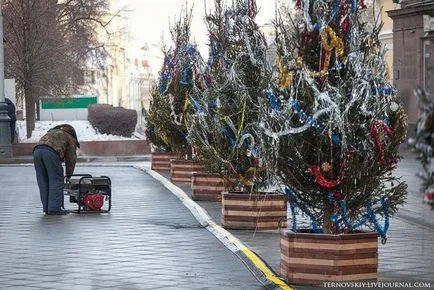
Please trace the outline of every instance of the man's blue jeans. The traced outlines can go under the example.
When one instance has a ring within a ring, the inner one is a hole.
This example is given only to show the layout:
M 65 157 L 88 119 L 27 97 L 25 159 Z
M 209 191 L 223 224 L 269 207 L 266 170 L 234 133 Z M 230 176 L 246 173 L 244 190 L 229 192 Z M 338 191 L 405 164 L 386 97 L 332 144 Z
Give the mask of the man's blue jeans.
M 55 151 L 49 148 L 43 147 L 36 147 L 33 153 L 33 159 L 36 172 L 36 176 L 44 212 L 53 211 L 60 211 L 63 204 L 63 195 L 64 179 L 62 163 L 61 159 Z

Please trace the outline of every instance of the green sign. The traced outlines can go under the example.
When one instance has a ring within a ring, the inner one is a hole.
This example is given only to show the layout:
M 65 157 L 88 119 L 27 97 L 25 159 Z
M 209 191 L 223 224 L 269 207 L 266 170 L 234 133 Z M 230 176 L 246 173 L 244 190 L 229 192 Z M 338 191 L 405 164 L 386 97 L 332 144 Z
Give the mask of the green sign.
M 97 104 L 97 97 L 95 96 L 89 96 L 87 97 L 78 97 L 64 98 L 42 99 L 41 102 L 41 108 L 44 109 L 87 109 L 90 105 L 95 104 Z

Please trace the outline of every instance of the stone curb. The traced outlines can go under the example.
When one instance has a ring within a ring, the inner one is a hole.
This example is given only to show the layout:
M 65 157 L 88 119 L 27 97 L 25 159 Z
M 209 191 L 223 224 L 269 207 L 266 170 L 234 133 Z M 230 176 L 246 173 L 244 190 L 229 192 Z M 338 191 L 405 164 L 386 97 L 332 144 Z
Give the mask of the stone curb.
M 166 179 L 166 178 L 155 171 L 151 170 L 149 166 L 145 166 L 135 165 L 134 167 L 145 172 L 151 176 L 172 192 L 175 196 L 179 198 L 182 202 L 191 212 L 200 224 L 210 232 L 226 246 L 233 253 L 240 258 L 254 276 L 266 289 L 275 290 L 280 289 L 287 290 L 291 290 L 292 288 L 279 278 L 263 260 L 229 232 L 214 222 L 203 208 L 195 202 L 181 189 Z

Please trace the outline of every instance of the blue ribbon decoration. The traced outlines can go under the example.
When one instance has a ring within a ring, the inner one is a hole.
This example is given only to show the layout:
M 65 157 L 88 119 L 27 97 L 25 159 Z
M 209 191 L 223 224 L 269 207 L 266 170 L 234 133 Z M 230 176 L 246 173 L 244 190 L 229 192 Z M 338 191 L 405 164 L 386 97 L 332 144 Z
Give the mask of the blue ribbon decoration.
M 296 208 L 295 204 L 290 202 L 289 204 L 291 209 L 292 219 L 292 224 L 291 229 L 293 232 L 297 232 L 297 228 L 296 213 L 295 208 Z
M 335 224 L 337 229 L 340 229 L 344 225 L 348 230 L 352 231 L 364 225 L 369 221 L 372 223 L 376 231 L 382 239 L 382 244 L 386 243 L 387 239 L 387 232 L 389 228 L 389 210 L 387 202 L 385 197 L 381 197 L 381 204 L 384 216 L 385 217 L 384 226 L 382 227 L 376 217 L 376 215 L 372 207 L 372 202 L 370 199 L 368 202 L 367 209 L 367 213 L 363 216 L 356 222 L 354 224 L 350 224 L 347 215 L 346 201 L 342 199 L 340 203 L 341 211 L 342 226 L 339 225 L 339 218 L 337 214 L 333 213 L 331 217 L 331 221 Z M 298 207 L 298 203 L 293 191 L 289 187 L 285 188 L 285 192 L 288 198 L 292 214 L 292 231 L 296 232 L 297 227 L 296 224 L 296 208 Z M 312 229 L 314 233 L 323 233 L 323 229 L 319 228 L 318 227 L 313 215 L 308 212 L 304 212 L 310 217 Z M 329 192 L 328 196 L 330 203 L 335 203 L 337 202 L 332 193 L 333 192 Z
M 299 117 L 301 121 L 309 124 L 313 127 L 322 132 L 325 128 L 326 127 L 321 124 L 320 124 L 315 120 L 312 118 L 307 116 L 300 107 L 297 101 L 292 99 L 291 104 L 291 105 L 295 112 Z M 333 142 L 338 145 L 342 144 L 341 143 L 341 138 L 333 132 L 331 136 Z
M 169 73 L 166 71 L 164 71 L 161 75 L 159 82 L 159 90 L 161 95 L 164 96 L 167 94 L 169 87 L 171 78 L 170 77 Z M 163 82 L 165 81 L 167 81 L 166 87 L 164 89 L 164 85 Z
M 293 216 L 293 222 L 292 229 L 295 233 L 296 231 L 296 220 L 294 214 L 295 216 L 295 210 L 298 206 L 299 209 L 300 207 L 296 198 L 293 192 L 290 188 L 286 187 L 284 190 L 288 198 L 288 201 L 292 210 L 294 209 L 294 211 L 292 211 Z M 318 233 L 323 233 L 323 229 L 319 228 L 318 227 L 316 222 L 315 219 L 311 213 L 306 211 L 305 214 L 309 216 L 310 219 L 313 232 Z
M 291 102 L 290 103 L 295 112 L 299 117 L 301 122 L 307 123 L 311 125 L 313 127 L 322 131 L 325 127 L 317 122 L 317 121 L 306 115 L 300 107 L 297 100 L 291 100 Z
M 186 45 L 185 52 L 186 50 L 187 54 L 191 55 L 195 55 L 194 54 L 196 51 L 195 46 L 189 43 Z
M 313 232 L 316 233 L 322 234 L 324 233 L 323 229 L 319 228 L 318 228 L 317 224 L 311 216 L 311 224 Z
M 220 107 L 221 104 L 220 104 L 219 100 L 216 100 L 216 101 L 208 103 L 207 105 L 207 109 L 208 108 Z
M 187 136 L 187 134 L 180 129 L 181 128 L 176 127 L 177 132 L 183 137 L 186 138 Z
M 372 208 L 372 201 L 370 200 L 368 201 L 367 210 L 367 214 L 363 216 L 360 220 L 355 223 L 351 225 L 347 219 L 346 208 L 346 204 L 345 200 L 341 200 L 341 216 L 344 224 L 350 231 L 360 227 L 366 224 L 368 220 L 374 225 L 375 231 L 379 234 L 382 239 L 383 245 L 387 240 L 387 233 L 389 226 L 389 211 L 387 203 L 384 197 L 382 197 L 381 200 L 382 209 L 384 214 L 385 220 L 384 225 L 385 226 L 381 227 L 376 217 L 376 215 Z
M 190 98 L 190 103 L 193 107 L 196 112 L 203 112 L 203 111 L 200 105 L 191 97 Z
M 383 198 L 382 196 L 381 201 L 382 208 L 384 215 L 385 219 L 383 229 L 380 225 L 377 219 L 376 218 L 375 213 L 372 209 L 372 207 L 370 212 L 368 211 L 369 216 L 370 220 L 373 224 L 375 229 L 382 239 L 382 244 L 385 244 L 387 241 L 387 235 L 386 235 L 389 228 L 389 210 L 387 202 L 384 196 Z
M 321 31 L 320 30 L 322 26 L 322 22 L 320 21 L 316 22 L 313 26 L 313 29 L 317 31 Z
M 236 145 L 236 141 L 232 136 L 229 130 L 230 128 L 227 126 L 225 126 L 224 129 L 223 128 L 225 134 L 229 140 L 230 143 L 232 147 L 235 147 Z
M 390 117 L 386 114 L 385 119 L 384 121 L 389 128 L 391 127 L 391 121 Z
M 277 97 L 276 97 L 271 89 L 267 89 L 266 91 L 265 89 L 265 95 L 268 99 L 270 103 L 273 110 L 278 112 L 280 110 L 279 107 L 279 101 Z
M 352 39 L 353 33 L 351 27 L 348 32 L 347 38 L 346 43 L 347 41 L 347 46 L 350 46 Z
M 191 83 L 188 79 L 188 75 L 189 71 L 193 70 L 192 69 L 192 65 L 190 65 L 184 69 L 183 72 L 183 79 L 179 81 L 181 84 L 186 86 L 191 84 Z
M 372 89 L 372 93 L 373 95 L 388 96 L 392 95 L 393 91 L 392 87 L 390 85 L 386 85 L 386 86 L 379 88 L 373 87 Z
M 357 5 L 357 0 L 352 0 L 351 3 L 351 13 L 354 14 L 357 12 L 357 8 L 358 4 Z
M 337 16 L 339 12 L 339 8 L 340 8 L 339 6 L 340 2 L 339 0 L 335 0 L 334 3 L 332 15 L 332 20 L 335 21 L 336 21 Z

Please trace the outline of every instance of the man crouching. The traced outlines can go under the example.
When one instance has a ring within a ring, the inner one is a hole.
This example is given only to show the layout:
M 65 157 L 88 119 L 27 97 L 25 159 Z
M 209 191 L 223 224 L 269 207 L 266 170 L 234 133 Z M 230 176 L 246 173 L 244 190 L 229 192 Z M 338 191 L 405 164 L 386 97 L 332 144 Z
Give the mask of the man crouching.
M 62 164 L 64 160 L 67 175 L 73 174 L 75 167 L 77 158 L 76 149 L 80 147 L 75 130 L 70 124 L 61 124 L 49 130 L 45 135 L 41 137 L 39 141 L 33 150 L 33 158 L 40 195 L 41 200 L 44 212 L 49 215 L 63 215 L 69 212 L 62 209 L 63 201 L 64 174 Z

